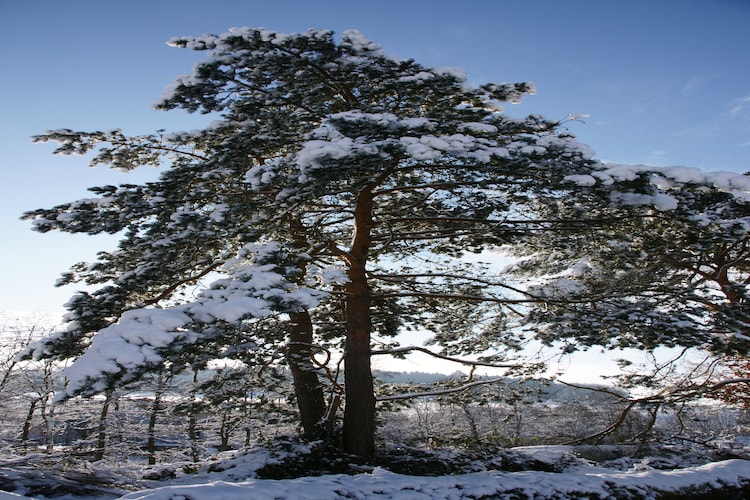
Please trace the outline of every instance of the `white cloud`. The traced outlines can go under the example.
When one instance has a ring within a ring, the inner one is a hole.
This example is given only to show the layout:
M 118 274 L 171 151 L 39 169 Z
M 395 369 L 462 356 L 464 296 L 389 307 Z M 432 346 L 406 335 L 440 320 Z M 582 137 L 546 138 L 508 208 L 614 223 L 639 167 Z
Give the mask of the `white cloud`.
M 729 114 L 733 117 L 741 115 L 747 112 L 750 105 L 750 94 L 733 100 L 730 104 Z

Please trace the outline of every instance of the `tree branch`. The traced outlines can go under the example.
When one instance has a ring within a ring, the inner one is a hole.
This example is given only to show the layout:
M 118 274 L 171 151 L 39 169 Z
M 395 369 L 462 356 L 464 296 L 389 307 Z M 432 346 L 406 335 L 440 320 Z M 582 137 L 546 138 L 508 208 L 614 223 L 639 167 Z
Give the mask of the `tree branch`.
M 407 353 L 414 351 L 422 352 L 433 357 L 471 366 L 482 366 L 496 368 L 519 368 L 523 365 L 515 364 L 497 364 L 488 362 L 471 360 L 456 358 L 434 352 L 426 348 L 418 346 L 410 346 L 400 348 L 374 351 L 370 354 L 375 355 L 391 355 Z
M 154 298 L 144 301 L 144 305 L 153 305 L 167 298 L 179 287 L 202 278 L 220 266 L 225 262 L 215 262 L 198 274 L 182 279 L 171 285 Z
M 465 384 L 459 387 L 432 391 L 386 396 L 376 398 L 376 401 L 390 401 L 432 396 L 438 396 L 465 391 L 475 386 L 491 384 L 505 381 L 505 378 L 495 378 L 497 379 L 480 380 Z

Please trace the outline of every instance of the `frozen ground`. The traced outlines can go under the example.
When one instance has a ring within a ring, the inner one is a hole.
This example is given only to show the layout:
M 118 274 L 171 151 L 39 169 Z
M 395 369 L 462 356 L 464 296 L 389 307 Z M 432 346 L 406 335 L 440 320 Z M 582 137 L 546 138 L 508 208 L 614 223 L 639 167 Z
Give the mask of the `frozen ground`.
M 214 500 L 255 499 L 383 499 L 406 500 L 431 499 L 507 499 L 658 498 L 665 494 L 676 494 L 683 498 L 746 498 L 750 493 L 750 461 L 734 459 L 675 468 L 674 459 L 652 457 L 645 459 L 620 459 L 598 464 L 575 455 L 570 447 L 528 447 L 509 450 L 517 464 L 558 471 L 522 470 L 517 472 L 485 470 L 464 474 L 431 477 L 398 474 L 379 467 L 362 469 L 358 474 L 333 474 L 284 480 L 258 479 L 256 471 L 265 464 L 279 460 L 280 456 L 261 451 L 225 456 L 205 470 L 191 474 L 179 474 L 168 480 L 139 481 L 127 487 L 136 491 L 127 492 L 122 488 L 99 496 L 66 494 L 56 498 L 73 499 Z M 0 500 L 24 498 L 18 490 L 16 494 L 0 492 Z M 97 470 L 96 475 L 113 477 L 114 470 Z M 55 481 L 53 477 L 41 474 L 38 481 Z M 53 498 L 38 495 L 25 498 Z
M 671 471 L 643 470 L 620 472 L 593 467 L 559 473 L 541 472 L 483 472 L 454 476 L 429 477 L 407 476 L 376 469 L 370 473 L 353 476 L 337 475 L 278 481 L 272 480 L 251 480 L 234 483 L 220 480 L 205 483 L 167 486 L 129 494 L 121 498 L 157 500 L 187 499 L 220 500 L 244 498 L 273 499 L 396 499 L 408 500 L 423 499 L 535 498 L 611 498 L 614 492 L 634 498 L 644 498 L 657 491 L 670 492 L 703 488 L 719 490 L 729 487 L 739 487 L 744 478 L 745 484 L 750 483 L 750 461 L 732 460 L 697 467 Z

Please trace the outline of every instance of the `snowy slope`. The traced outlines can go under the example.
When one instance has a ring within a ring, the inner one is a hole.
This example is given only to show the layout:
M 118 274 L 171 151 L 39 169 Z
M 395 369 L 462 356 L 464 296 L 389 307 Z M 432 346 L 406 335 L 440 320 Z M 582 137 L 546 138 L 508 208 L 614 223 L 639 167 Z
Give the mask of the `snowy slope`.
M 381 467 L 359 467 L 363 472 L 354 475 L 336 474 L 280 480 L 258 479 L 257 471 L 267 464 L 276 462 L 279 456 L 267 451 L 229 452 L 218 458 L 217 462 L 203 470 L 192 474 L 177 474 L 172 479 L 156 480 L 141 480 L 146 469 L 117 472 L 114 466 L 94 467 L 88 470 L 92 475 L 82 481 L 80 486 L 93 486 L 99 480 L 119 476 L 119 485 L 111 484 L 109 488 L 82 490 L 58 488 L 71 479 L 64 474 L 56 477 L 53 472 L 39 470 L 23 483 L 17 482 L 16 494 L 0 492 L 0 500 L 27 498 L 56 498 L 60 500 L 108 500 L 118 498 L 134 500 L 182 500 L 291 499 L 295 500 L 384 499 L 403 500 L 436 499 L 569 499 L 593 498 L 638 499 L 659 498 L 662 493 L 678 495 L 685 499 L 704 498 L 742 499 L 750 497 L 750 460 L 734 459 L 666 469 L 660 467 L 674 465 L 674 459 L 656 456 L 644 459 L 621 459 L 601 465 L 576 456 L 570 446 L 536 446 L 508 449 L 509 456 L 519 464 L 537 464 L 530 467 L 560 472 L 545 472 L 525 469 L 515 472 L 488 470 L 462 474 L 435 476 L 418 476 L 398 474 Z M 45 482 L 53 484 L 46 496 L 31 492 Z M 690 457 L 682 457 L 679 461 L 686 464 L 695 463 Z
M 454 476 L 428 477 L 405 476 L 378 469 L 369 474 L 311 477 L 280 481 L 270 480 L 250 480 L 236 483 L 220 480 L 199 484 L 167 486 L 129 494 L 121 498 L 145 500 L 199 499 L 203 500 L 252 499 L 391 499 L 398 500 L 479 498 L 506 493 L 531 498 L 578 498 L 589 495 L 607 498 L 615 491 L 625 490 L 632 495 L 642 498 L 654 490 L 676 492 L 682 489 L 699 485 L 708 485 L 717 489 L 726 486 L 739 486 L 741 479 L 750 484 L 750 461 L 730 460 L 697 467 L 668 471 L 653 470 L 620 472 L 594 467 L 588 467 L 562 473 L 534 472 L 501 472 L 491 471 Z

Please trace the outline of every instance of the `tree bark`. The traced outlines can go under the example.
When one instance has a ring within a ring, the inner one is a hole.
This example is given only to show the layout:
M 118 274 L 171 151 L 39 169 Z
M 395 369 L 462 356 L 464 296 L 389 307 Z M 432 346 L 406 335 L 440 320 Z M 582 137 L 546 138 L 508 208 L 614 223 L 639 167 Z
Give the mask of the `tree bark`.
M 34 414 L 37 404 L 41 398 L 34 398 L 30 403 L 27 415 L 24 421 L 20 438 L 23 445 L 25 447 L 27 446 L 31 428 Z
M 100 414 L 98 424 L 98 433 L 96 446 L 93 460 L 98 461 L 103 460 L 105 453 L 107 437 L 107 419 L 109 408 L 112 402 L 114 395 L 113 391 L 108 391 L 104 400 Z
M 161 407 L 161 401 L 166 384 L 164 379 L 164 375 L 160 373 L 158 377 L 155 389 L 154 398 L 149 415 L 147 434 L 147 442 L 148 464 L 151 465 L 155 465 L 157 460 L 156 453 L 156 429 L 157 417 Z
M 353 266 L 350 271 L 350 281 L 347 287 L 349 295 L 347 302 L 347 334 L 344 359 L 345 367 L 345 404 L 343 429 L 344 451 L 354 454 L 366 459 L 372 458 L 374 454 L 375 404 L 374 390 L 371 369 L 370 336 L 371 326 L 370 309 L 370 300 L 363 266 L 361 269 Z
M 349 280 L 346 286 L 346 325 L 347 329 L 344 358 L 345 392 L 345 404 L 343 430 L 343 439 L 344 451 L 368 459 L 374 456 L 375 401 L 371 367 L 371 354 L 370 337 L 372 325 L 370 306 L 371 297 L 366 272 L 367 257 L 371 245 L 372 207 L 372 194 L 370 189 L 361 191 L 355 210 L 355 221 L 354 236 L 348 256 L 349 266 L 348 274 Z
M 327 411 L 324 392 L 312 361 L 313 327 L 310 313 L 306 310 L 289 313 L 290 323 L 290 331 L 287 358 L 293 378 L 296 397 L 304 436 L 311 439 L 321 439 L 326 433 L 326 427 L 325 423 Z M 298 218 L 289 215 L 288 221 L 295 248 L 298 252 L 306 252 L 309 248 L 306 228 Z M 299 259 L 296 264 L 301 276 L 305 275 L 307 263 L 304 259 Z
M 311 439 L 318 439 L 322 437 L 325 431 L 324 421 L 326 414 L 326 406 L 323 388 L 311 360 L 311 348 L 313 340 L 313 325 L 309 314 L 306 310 L 301 312 L 289 313 L 290 319 L 290 339 L 287 354 L 287 358 L 293 378 L 296 397 L 304 436 Z
M 188 436 L 190 444 L 190 456 L 194 463 L 199 462 L 200 456 L 198 441 L 198 412 L 200 407 L 198 401 L 195 389 L 198 385 L 198 369 L 194 369 L 192 382 L 193 390 L 191 390 L 191 401 L 189 409 L 188 422 Z
M 219 451 L 226 451 L 230 450 L 229 441 L 232 431 L 232 425 L 230 421 L 231 415 L 230 417 L 231 410 L 227 409 L 222 413 L 221 422 L 219 433 L 220 437 L 220 444 Z

